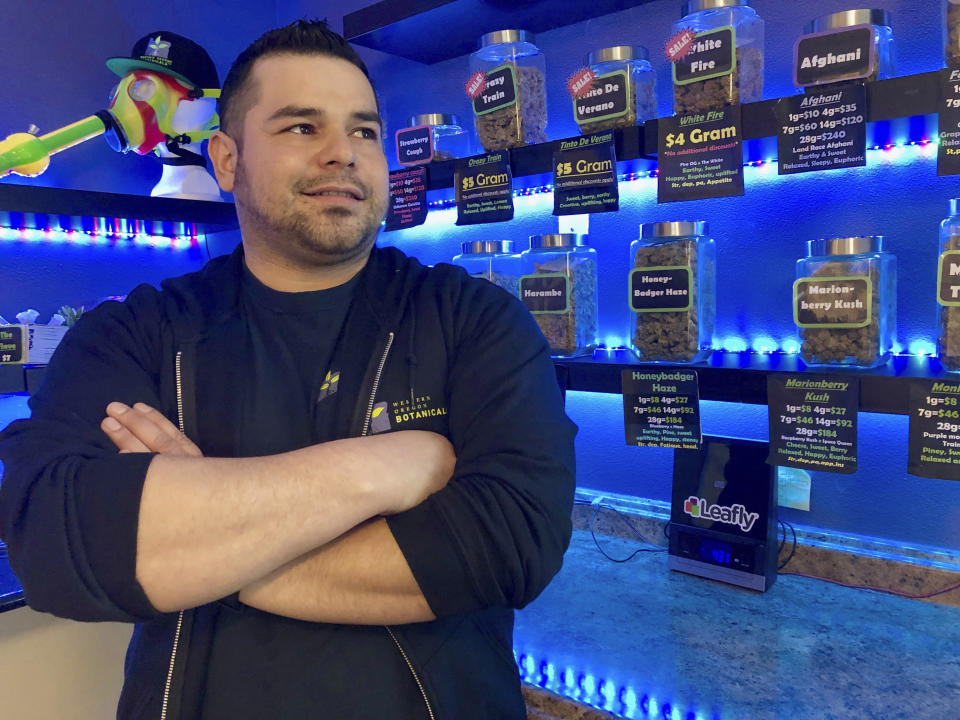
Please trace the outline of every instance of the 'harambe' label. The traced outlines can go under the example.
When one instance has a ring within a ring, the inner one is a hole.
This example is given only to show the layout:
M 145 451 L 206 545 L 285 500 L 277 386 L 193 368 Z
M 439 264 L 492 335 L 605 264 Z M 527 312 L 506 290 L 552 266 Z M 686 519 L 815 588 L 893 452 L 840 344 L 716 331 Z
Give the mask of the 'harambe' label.
M 831 278 L 800 278 L 794 284 L 794 321 L 797 326 L 803 328 L 856 328 L 868 326 L 871 320 L 871 279 L 865 276 Z
M 569 310 L 569 279 L 567 275 L 562 273 L 543 273 L 520 277 L 520 299 L 532 314 L 564 313 Z
M 691 270 L 686 266 L 662 266 L 632 270 L 630 276 L 630 308 L 635 312 L 669 312 L 686 311 L 691 308 L 690 284 Z
M 802 87 L 870 77 L 876 67 L 877 60 L 875 44 L 873 40 L 874 28 L 868 24 L 840 30 L 830 30 L 803 36 L 795 42 L 794 61 L 795 84 Z
M 473 100 L 473 108 L 475 115 L 481 115 L 511 106 L 516 102 L 516 86 L 513 65 L 507 64 L 497 68 L 486 74 L 486 82 L 482 90 Z
M 697 34 L 686 55 L 681 59 L 673 63 L 673 77 L 675 85 L 682 85 L 728 75 L 734 71 L 736 64 L 736 47 L 735 30 L 731 25 L 713 30 Z

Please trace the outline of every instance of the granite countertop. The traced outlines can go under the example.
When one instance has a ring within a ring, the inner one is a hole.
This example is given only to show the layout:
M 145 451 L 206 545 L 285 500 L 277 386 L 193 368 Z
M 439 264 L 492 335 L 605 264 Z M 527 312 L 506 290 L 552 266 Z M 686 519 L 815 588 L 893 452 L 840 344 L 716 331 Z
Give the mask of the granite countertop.
M 896 718 L 943 720 L 960 716 L 960 608 L 916 601 L 795 576 L 781 576 L 770 590 L 763 594 L 667 570 L 664 552 L 642 553 L 620 565 L 601 556 L 588 531 L 576 531 L 562 570 L 540 597 L 516 616 L 515 647 L 524 680 L 626 717 L 689 720 L 732 720 Z M 624 558 L 645 544 L 598 535 L 602 547 L 613 557 Z

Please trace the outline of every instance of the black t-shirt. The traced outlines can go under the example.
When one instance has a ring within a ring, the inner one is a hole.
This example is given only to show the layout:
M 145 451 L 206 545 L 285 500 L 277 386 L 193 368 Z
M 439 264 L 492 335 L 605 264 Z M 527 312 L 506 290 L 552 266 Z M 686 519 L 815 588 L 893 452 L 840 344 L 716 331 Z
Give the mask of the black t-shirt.
M 234 720 L 269 717 L 273 720 L 297 720 L 310 717 L 364 717 L 362 696 L 370 694 L 373 707 L 396 707 L 396 718 L 418 720 L 427 716 L 424 703 L 407 665 L 385 629 L 379 626 L 346 626 L 301 622 L 246 607 L 239 610 L 223 605 L 218 614 L 208 661 L 202 715 L 203 720 Z M 357 284 L 357 277 L 343 285 L 327 290 L 297 293 L 280 292 L 265 286 L 244 266 L 240 310 L 253 372 L 244 387 L 236 389 L 241 403 L 234 429 L 236 455 L 247 457 L 276 454 L 318 443 L 317 426 L 334 403 L 323 402 L 335 390 L 338 369 L 330 367 Z M 342 658 L 358 656 L 344 649 L 361 644 L 370 651 L 362 667 L 350 667 Z M 283 423 L 259 422 L 263 417 L 284 417 Z
M 235 445 L 240 455 L 248 457 L 270 455 L 301 448 L 320 441 L 315 432 L 319 414 L 327 407 L 318 402 L 343 325 L 351 303 L 359 275 L 344 284 L 327 290 L 294 293 L 276 291 L 263 284 L 244 266 L 240 308 L 252 358 L 253 374 L 247 387 L 242 390 L 241 421 L 237 423 Z M 284 417 L 286 422 L 280 424 L 256 422 L 259 417 Z

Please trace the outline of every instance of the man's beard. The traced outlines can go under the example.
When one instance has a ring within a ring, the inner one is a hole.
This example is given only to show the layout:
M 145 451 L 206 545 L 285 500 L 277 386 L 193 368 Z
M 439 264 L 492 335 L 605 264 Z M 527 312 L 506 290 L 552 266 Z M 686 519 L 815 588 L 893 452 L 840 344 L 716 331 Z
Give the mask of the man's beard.
M 306 206 L 298 207 L 294 202 L 284 208 L 278 207 L 272 211 L 259 202 L 256 191 L 250 185 L 243 163 L 238 161 L 234 192 L 238 210 L 246 226 L 257 234 L 272 249 L 297 264 L 311 266 L 328 266 L 349 262 L 367 254 L 375 242 L 386 210 L 385 201 L 378 202 L 367 185 L 352 177 L 348 178 L 338 175 L 297 182 L 292 189 L 294 199 L 301 197 L 301 192 L 325 183 L 334 184 L 343 183 L 361 188 L 365 199 L 363 207 L 356 211 L 343 207 L 334 206 L 312 209 Z

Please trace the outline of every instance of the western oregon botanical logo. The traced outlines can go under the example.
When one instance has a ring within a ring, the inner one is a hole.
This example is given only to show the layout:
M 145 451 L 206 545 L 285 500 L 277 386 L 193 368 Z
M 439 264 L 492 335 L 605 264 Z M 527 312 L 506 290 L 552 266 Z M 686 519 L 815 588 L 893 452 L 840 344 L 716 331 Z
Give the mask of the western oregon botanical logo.
M 371 415 L 370 427 L 369 434 L 374 434 L 391 430 L 390 416 L 388 410 L 388 403 L 384 402 L 375 404 Z
M 167 58 L 171 46 L 170 42 L 162 40 L 161 36 L 159 35 L 148 42 L 147 56 L 162 58 Z
M 337 391 L 340 377 L 340 370 L 331 370 L 327 372 L 321 387 L 316 401 L 319 402 L 327 397 L 334 395 Z
M 744 532 L 749 532 L 759 517 L 759 513 L 750 513 L 742 504 L 735 504 L 731 506 L 711 505 L 706 499 L 690 495 L 684 503 L 684 512 L 692 517 L 738 526 Z

